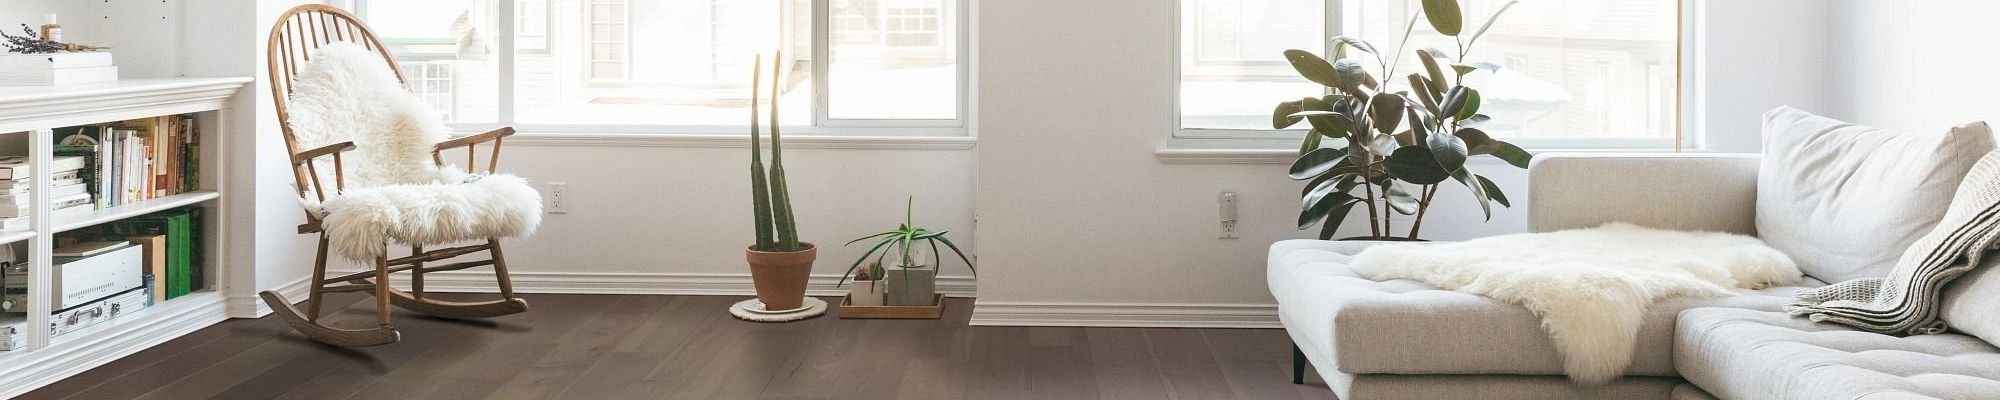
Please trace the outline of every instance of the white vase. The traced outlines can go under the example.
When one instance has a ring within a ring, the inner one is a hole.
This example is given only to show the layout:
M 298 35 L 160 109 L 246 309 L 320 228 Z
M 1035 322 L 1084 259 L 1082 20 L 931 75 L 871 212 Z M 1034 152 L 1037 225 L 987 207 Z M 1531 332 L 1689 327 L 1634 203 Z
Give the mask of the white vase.
M 849 295 L 849 305 L 858 306 L 883 306 L 886 293 L 886 282 L 881 280 L 864 280 L 852 282 Z

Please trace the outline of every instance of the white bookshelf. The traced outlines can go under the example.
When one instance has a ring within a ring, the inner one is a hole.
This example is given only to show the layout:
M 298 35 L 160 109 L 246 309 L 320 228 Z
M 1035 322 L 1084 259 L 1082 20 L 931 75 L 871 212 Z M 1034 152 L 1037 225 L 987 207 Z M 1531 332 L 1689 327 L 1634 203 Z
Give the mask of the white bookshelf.
M 229 264 L 223 252 L 227 227 L 222 221 L 221 203 L 228 141 L 225 129 L 233 98 L 251 78 L 214 78 L 133 79 L 101 84 L 43 87 L 0 87 L 0 142 L 25 137 L 32 164 L 32 222 L 28 228 L 0 231 L 0 243 L 26 242 L 31 263 L 25 349 L 0 352 L 0 398 L 12 397 L 229 318 L 225 291 L 229 289 Z M 203 271 L 205 289 L 54 338 L 49 331 L 53 300 L 51 251 L 55 234 L 185 206 L 210 207 L 202 222 L 204 265 L 195 266 Z M 193 114 L 201 132 L 199 176 L 201 187 L 191 192 L 96 210 L 50 211 L 48 196 L 56 128 L 179 114 Z

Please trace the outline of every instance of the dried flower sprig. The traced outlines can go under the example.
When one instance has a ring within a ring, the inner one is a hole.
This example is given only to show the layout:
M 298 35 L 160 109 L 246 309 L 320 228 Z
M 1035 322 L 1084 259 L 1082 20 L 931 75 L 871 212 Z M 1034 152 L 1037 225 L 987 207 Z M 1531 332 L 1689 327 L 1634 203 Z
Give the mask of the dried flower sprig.
M 9 53 L 36 54 L 44 54 L 62 52 L 99 51 L 108 49 L 110 47 L 58 42 L 44 39 L 36 32 L 26 24 L 21 24 L 23 35 L 19 36 L 7 34 L 4 30 L 0 30 L 0 38 L 4 38 L 4 43 L 0 43 Z

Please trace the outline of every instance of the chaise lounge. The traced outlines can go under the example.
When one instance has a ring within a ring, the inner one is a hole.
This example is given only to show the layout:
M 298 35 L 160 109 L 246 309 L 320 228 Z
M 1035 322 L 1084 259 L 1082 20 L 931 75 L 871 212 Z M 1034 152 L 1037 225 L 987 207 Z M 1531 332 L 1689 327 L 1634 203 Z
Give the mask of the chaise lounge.
M 1302 381 L 1308 363 L 1341 399 L 1707 399 L 2000 398 L 2000 288 L 2000 274 L 1985 266 L 1949 285 L 1942 304 L 1951 333 L 1906 337 L 1874 334 L 1788 316 L 1780 309 L 1801 289 L 1886 271 L 1890 264 L 1855 271 L 1832 268 L 1842 253 L 1886 254 L 1891 260 L 1940 218 L 1944 207 L 1917 206 L 1942 196 L 1946 203 L 1968 165 L 1993 147 L 1984 124 L 1966 125 L 1946 135 L 1913 136 L 1880 132 L 1782 108 L 1766 115 L 1766 155 L 1681 154 L 1544 155 L 1530 169 L 1529 230 L 1539 232 L 1588 227 L 1616 220 L 1660 228 L 1758 234 L 1799 261 L 1809 276 L 1798 286 L 1748 290 L 1726 298 L 1674 299 L 1656 303 L 1645 313 L 1632 362 L 1623 377 L 1600 385 L 1577 385 L 1565 377 L 1562 358 L 1533 313 L 1519 306 L 1406 280 L 1370 281 L 1345 264 L 1368 243 L 1291 240 L 1270 247 L 1268 279 L 1284 325 L 1295 344 L 1295 381 Z M 1876 156 L 1875 161 L 1846 162 L 1824 145 L 1827 139 L 1884 141 L 1913 151 Z M 1841 206 L 1886 206 L 1877 218 L 1833 212 Z M 1844 247 L 1802 255 L 1807 247 L 1787 244 L 1799 239 Z M 1798 184 L 1815 179 L 1838 179 L 1844 188 Z M 1770 165 L 1774 162 L 1812 162 L 1811 169 Z M 1956 149 L 1946 152 L 1923 150 L 1922 145 Z M 1821 213 L 1818 218 L 1796 218 L 1807 210 Z M 1924 155 L 1934 159 L 1883 160 Z

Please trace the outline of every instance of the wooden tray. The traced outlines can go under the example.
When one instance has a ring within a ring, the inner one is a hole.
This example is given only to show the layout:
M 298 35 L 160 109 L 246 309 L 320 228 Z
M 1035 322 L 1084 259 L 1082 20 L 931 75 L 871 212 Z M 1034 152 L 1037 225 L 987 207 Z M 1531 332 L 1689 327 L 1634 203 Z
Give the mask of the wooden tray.
M 929 306 L 859 306 L 851 305 L 851 299 L 844 297 L 838 308 L 838 317 L 842 319 L 937 319 L 941 317 L 944 306 L 943 300 L 944 294 L 937 294 L 934 299 L 935 305 Z

